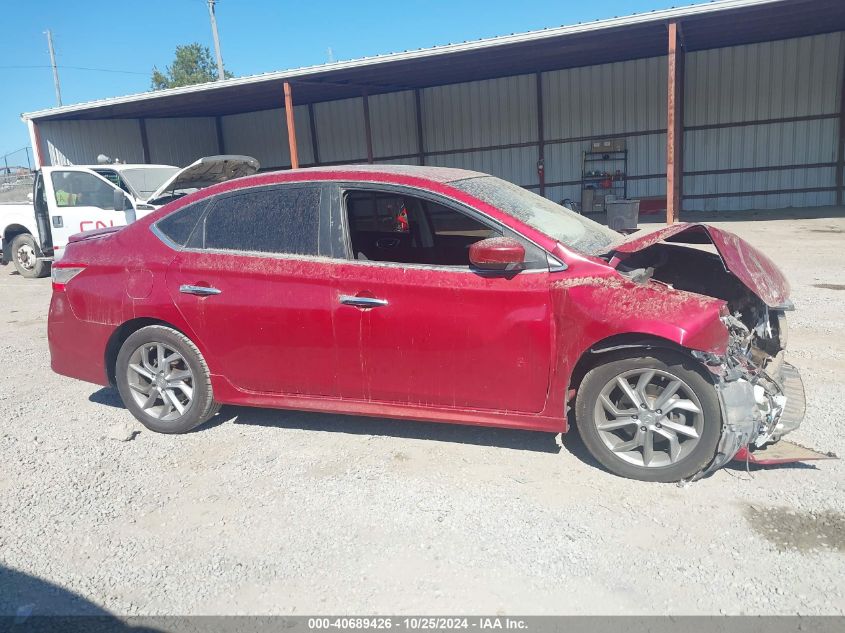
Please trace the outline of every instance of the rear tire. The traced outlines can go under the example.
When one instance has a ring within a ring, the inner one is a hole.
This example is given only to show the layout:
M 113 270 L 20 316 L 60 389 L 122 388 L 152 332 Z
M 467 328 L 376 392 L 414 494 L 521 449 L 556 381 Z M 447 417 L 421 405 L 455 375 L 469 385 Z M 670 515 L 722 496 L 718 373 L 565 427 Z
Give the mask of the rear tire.
M 175 434 L 185 433 L 207 421 L 218 412 L 220 405 L 214 402 L 209 369 L 199 350 L 189 338 L 171 327 L 154 325 L 139 329 L 127 338 L 119 351 L 115 368 L 116 383 L 123 402 L 129 411 L 147 428 L 160 433 Z
M 650 350 L 637 355 L 637 351 L 609 355 L 604 363 L 590 370 L 582 381 L 576 397 L 576 421 L 581 438 L 592 456 L 612 473 L 637 480 L 657 482 L 674 482 L 691 477 L 707 466 L 714 457 L 721 432 L 721 410 L 715 386 L 692 358 L 670 350 Z
M 46 276 L 49 272 L 50 267 L 49 262 L 36 259 L 43 256 L 43 255 L 36 241 L 32 235 L 27 233 L 18 235 L 12 240 L 11 247 L 11 259 L 16 269 L 21 276 L 28 278 L 40 278 Z

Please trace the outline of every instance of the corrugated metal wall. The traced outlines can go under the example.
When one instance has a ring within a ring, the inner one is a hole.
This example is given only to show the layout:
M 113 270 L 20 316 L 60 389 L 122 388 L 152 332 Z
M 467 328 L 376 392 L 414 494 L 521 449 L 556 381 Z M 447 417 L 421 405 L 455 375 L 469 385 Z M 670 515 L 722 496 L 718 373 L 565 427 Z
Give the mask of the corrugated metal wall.
M 368 100 L 370 113 L 373 153 L 377 163 L 379 158 L 401 156 L 418 153 L 418 147 L 415 98 L 413 91 L 404 91 L 400 92 L 370 96 Z M 405 158 L 402 164 L 418 164 L 418 158 L 409 159 Z
M 684 209 L 739 209 L 830 204 L 834 202 L 836 145 L 845 41 L 843 32 L 691 53 L 685 57 Z M 374 162 L 416 164 L 423 149 L 425 164 L 460 167 L 491 173 L 526 187 L 538 189 L 539 130 L 536 74 L 531 74 L 420 89 L 422 148 L 417 121 L 417 98 L 412 90 L 368 97 Z M 542 73 L 539 79 L 542 92 L 546 195 L 553 200 L 580 199 L 582 155 L 594 138 L 625 137 L 628 150 L 628 196 L 637 198 L 665 196 L 667 62 L 665 56 Z M 308 106 L 295 107 L 300 164 L 367 161 L 364 97 L 313 104 L 317 151 L 315 155 Z M 91 163 L 99 152 L 130 161 L 142 161 L 138 120 L 47 122 L 40 124 L 41 137 L 53 163 Z M 224 151 L 255 156 L 265 168 L 285 168 L 291 164 L 283 108 L 221 117 Z M 199 156 L 218 152 L 214 118 L 146 120 L 151 161 L 183 165 Z
M 262 169 L 290 167 L 290 154 L 284 107 L 277 109 L 252 112 L 221 117 L 221 124 L 224 148 L 226 153 L 252 156 L 258 160 Z M 300 163 L 313 163 L 313 150 L 311 142 L 309 114 L 307 106 L 294 106 L 295 126 Z
M 85 164 L 97 164 L 97 156 L 102 153 L 114 159 L 134 163 L 143 163 L 144 161 L 139 123 L 137 119 L 105 119 L 107 120 L 46 121 L 37 125 L 41 139 L 42 153 L 52 165 Z
M 367 152 L 365 131 L 363 97 L 315 104 L 313 108 L 315 116 L 317 140 L 320 162 L 337 162 L 341 161 L 358 162 L 367 160 Z
M 487 172 L 524 186 L 536 186 L 538 182 L 536 167 L 538 154 L 536 145 L 525 147 L 496 147 L 537 143 L 538 136 L 535 75 L 521 75 L 511 77 L 429 88 L 421 91 L 423 143 L 426 152 L 437 153 L 426 157 L 426 163 L 439 166 L 457 167 Z
M 215 121 L 213 117 L 189 117 L 185 118 L 164 118 L 146 119 L 145 123 L 151 163 L 181 166 L 187 165 L 204 156 L 218 154 L 217 137 Z
M 644 59 L 543 73 L 544 134 L 547 141 L 545 152 L 546 181 L 553 185 L 547 191 L 547 197 L 559 201 L 566 198 L 579 201 L 581 189 L 582 153 L 590 148 L 590 139 L 602 137 L 625 138 L 628 151 L 628 197 L 660 196 L 665 194 L 665 151 L 667 65 L 665 57 Z
M 843 53 L 843 36 L 842 32 L 691 53 L 686 56 L 684 166 L 684 209 L 728 210 L 834 204 L 836 146 Z M 753 194 L 757 192 L 786 190 L 782 193 Z

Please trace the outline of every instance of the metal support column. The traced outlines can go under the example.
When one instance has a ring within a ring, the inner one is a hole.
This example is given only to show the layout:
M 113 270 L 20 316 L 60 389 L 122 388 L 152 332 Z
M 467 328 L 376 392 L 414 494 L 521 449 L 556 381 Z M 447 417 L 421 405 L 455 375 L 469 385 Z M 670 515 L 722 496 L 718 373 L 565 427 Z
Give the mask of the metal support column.
M 151 162 L 148 138 L 147 134 L 146 121 L 143 117 L 138 119 L 139 125 L 139 129 L 142 147 L 143 161 L 146 164 L 150 164 Z
M 538 127 L 538 157 L 537 168 L 539 183 L 539 195 L 545 196 L 545 150 L 543 105 L 542 90 L 542 73 L 538 72 L 535 77 Z
M 422 117 L 420 92 L 418 88 L 414 90 L 416 126 L 417 136 L 418 158 L 420 165 L 425 165 L 425 154 L 423 128 Z
M 222 121 L 222 116 L 215 116 L 215 125 L 217 141 L 218 151 L 219 154 L 226 154 L 225 142 L 224 137 Z
M 835 181 L 836 193 L 836 204 L 841 206 L 845 198 L 845 164 L 845 54 L 840 61 L 842 74 L 840 95 L 838 125 L 838 137 Z
M 367 155 L 367 162 L 372 165 L 373 161 L 373 149 L 371 127 L 368 93 L 365 89 L 362 96 L 365 132 L 365 136 Z
M 320 162 L 318 143 L 315 114 L 313 104 L 309 103 L 308 107 L 310 134 L 314 164 L 319 166 Z

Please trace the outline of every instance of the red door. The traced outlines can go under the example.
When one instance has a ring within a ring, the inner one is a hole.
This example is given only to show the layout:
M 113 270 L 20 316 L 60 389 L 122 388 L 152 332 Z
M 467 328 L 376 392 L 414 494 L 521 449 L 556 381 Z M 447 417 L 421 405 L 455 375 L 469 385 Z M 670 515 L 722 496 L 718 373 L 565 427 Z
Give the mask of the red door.
M 329 265 L 323 262 L 274 257 L 183 250 L 170 266 L 167 276 L 168 289 L 178 308 L 208 351 L 211 372 L 222 374 L 237 388 L 250 391 L 292 394 L 335 395 L 335 357 L 332 326 L 333 295 L 330 280 Z
M 191 235 L 187 248 L 178 253 L 167 272 L 167 286 L 176 305 L 205 348 L 211 372 L 225 376 L 238 389 L 259 392 L 329 396 L 336 394 L 336 366 L 332 316 L 335 305 L 330 261 L 320 257 L 321 187 L 312 186 L 256 188 L 218 196 Z
M 336 326 L 340 368 L 338 388 L 344 396 L 385 402 L 532 412 L 542 412 L 546 401 L 550 369 L 551 319 L 547 271 L 525 271 L 509 278 L 483 276 L 467 269 L 381 264 L 355 261 L 336 267 Z

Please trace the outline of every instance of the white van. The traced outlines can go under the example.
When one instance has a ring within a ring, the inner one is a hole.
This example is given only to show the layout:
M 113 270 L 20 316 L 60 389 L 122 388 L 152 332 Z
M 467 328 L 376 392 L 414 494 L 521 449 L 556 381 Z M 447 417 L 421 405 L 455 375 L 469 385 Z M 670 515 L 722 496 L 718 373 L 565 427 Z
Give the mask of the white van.
M 184 169 L 168 165 L 120 164 L 44 167 L 35 174 L 30 204 L 0 204 L 2 264 L 12 262 L 21 275 L 27 277 L 40 277 L 48 274 L 50 261 L 60 259 L 71 235 L 85 231 L 128 224 L 171 201 L 194 191 L 223 181 L 256 173 L 260 167 L 258 161 L 250 156 L 221 155 L 201 158 Z

